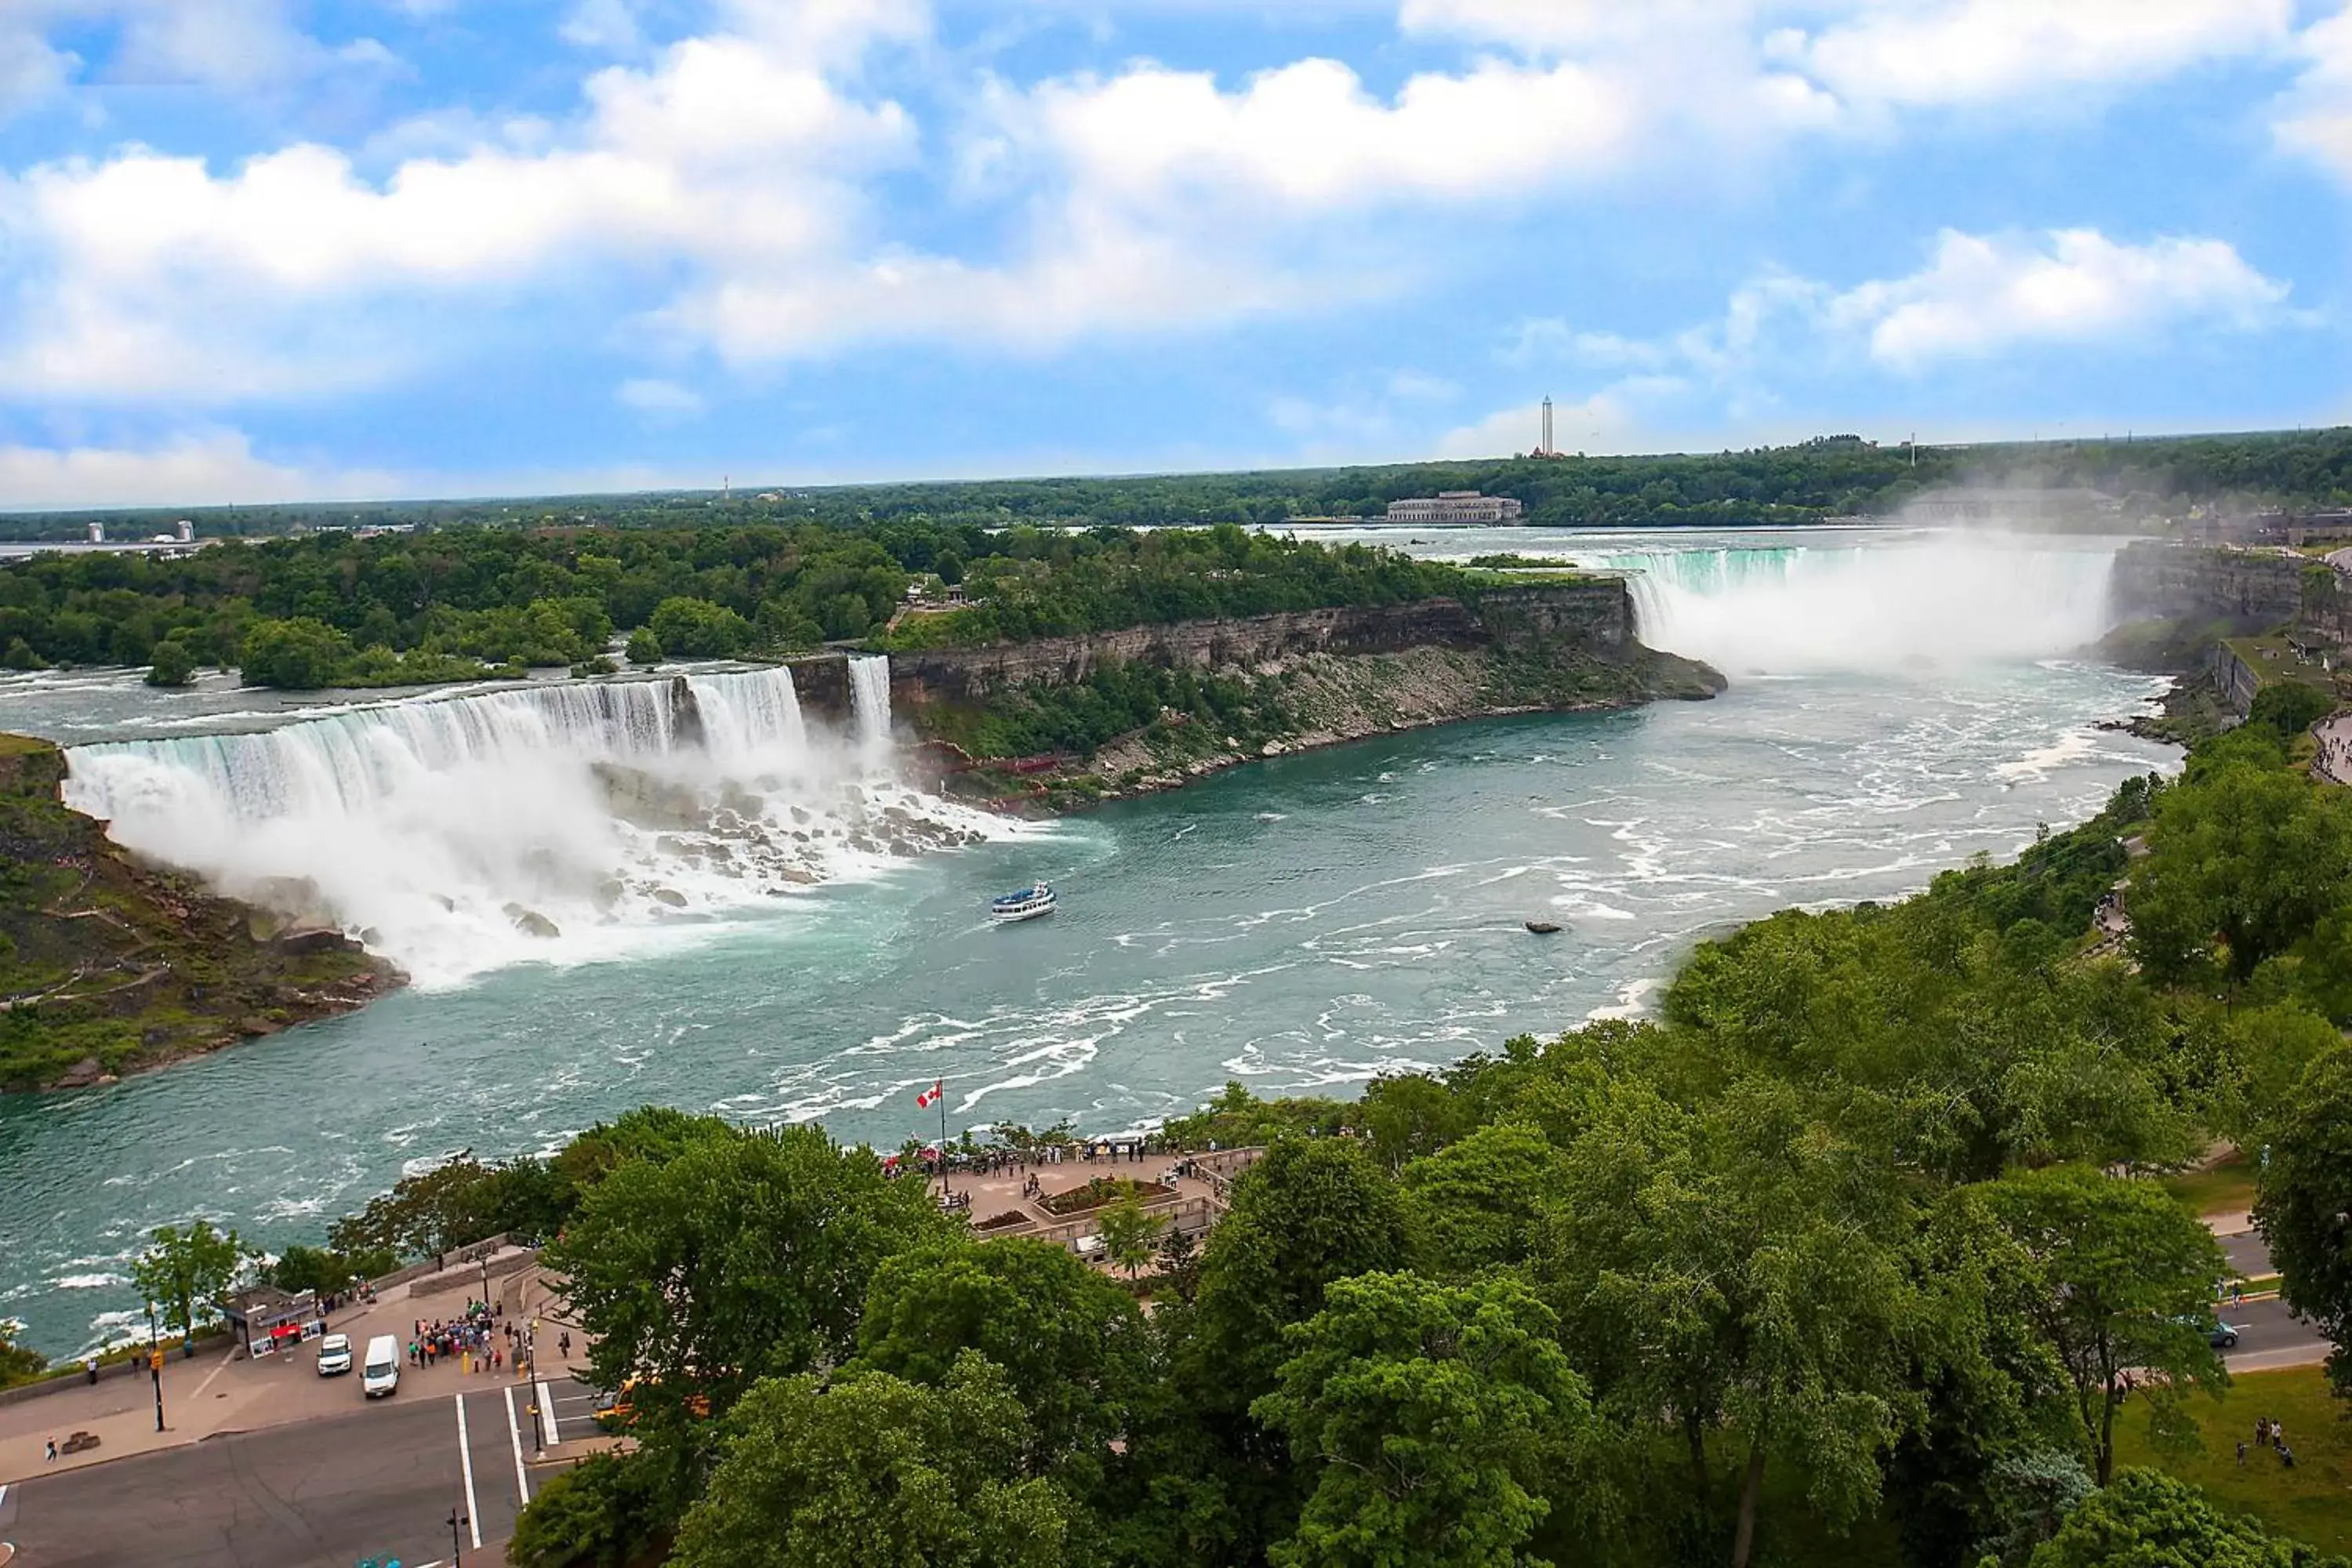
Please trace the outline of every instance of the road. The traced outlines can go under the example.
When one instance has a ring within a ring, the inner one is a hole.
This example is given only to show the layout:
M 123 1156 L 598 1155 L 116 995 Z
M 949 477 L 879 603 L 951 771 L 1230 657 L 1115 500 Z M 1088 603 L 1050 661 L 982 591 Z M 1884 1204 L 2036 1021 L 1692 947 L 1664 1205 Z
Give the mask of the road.
M 403 1393 L 352 1414 L 215 1437 L 199 1444 L 0 1488 L 0 1539 L 19 1550 L 13 1568 L 346 1568 L 370 1558 L 424 1568 L 450 1562 L 452 1511 L 468 1520 L 459 1536 L 468 1562 L 480 1543 L 505 1541 L 535 1483 L 526 1466 L 535 1452 L 530 1385 L 500 1384 L 454 1393 Z M 590 1436 L 592 1395 L 574 1381 L 560 1378 L 548 1385 L 555 1426 L 550 1441 Z

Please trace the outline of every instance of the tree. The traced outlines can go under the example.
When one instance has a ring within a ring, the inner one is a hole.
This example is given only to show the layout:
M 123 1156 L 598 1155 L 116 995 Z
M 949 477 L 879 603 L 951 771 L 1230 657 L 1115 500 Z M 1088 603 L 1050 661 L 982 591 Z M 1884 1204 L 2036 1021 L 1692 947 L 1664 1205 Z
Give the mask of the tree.
M 2268 1534 L 2255 1519 L 2221 1510 L 2195 1487 L 2152 1469 L 2127 1468 L 2074 1509 L 2053 1538 L 2033 1551 L 2029 1568 L 2326 1568 L 2342 1559 L 2325 1559 L 2303 1543 Z
M 2344 801 L 2296 773 L 2235 761 L 2164 792 L 2148 838 L 2149 853 L 2133 871 L 2128 895 L 2135 952 L 2151 977 L 2168 982 L 2184 979 L 2205 959 L 2216 935 L 2225 946 L 2227 973 L 2242 983 L 2266 959 L 2286 952 L 2344 902 L 2343 884 L 2352 870 L 2352 835 Z
M 2281 1275 L 2281 1295 L 2295 1310 L 2310 1320 L 2335 1347 L 2327 1362 L 2328 1377 L 2339 1394 L 2352 1395 L 2352 1048 L 2340 1045 L 2311 1064 L 2271 1125 L 2254 1216 Z
M 1192 1305 L 1197 1295 L 1199 1278 L 1199 1246 L 1195 1237 L 1180 1225 L 1171 1225 L 1162 1237 L 1159 1249 L 1160 1273 L 1184 1305 Z
M 338 1222 L 330 1231 L 330 1246 L 352 1256 L 388 1250 L 404 1257 L 436 1257 L 504 1232 L 525 1243 L 538 1242 L 560 1228 L 570 1209 L 570 1190 L 543 1163 L 527 1158 L 490 1165 L 463 1156 L 398 1182 L 391 1191 L 371 1201 L 360 1215 Z
M 657 606 L 647 626 L 662 650 L 671 658 L 725 658 L 740 656 L 750 645 L 753 634 L 750 623 L 738 612 L 707 599 L 681 596 L 666 599 Z
M 703 1409 L 721 1417 L 753 1383 L 846 1360 L 854 1350 L 859 1314 L 877 1270 L 889 1257 L 957 1234 L 921 1182 L 889 1182 L 869 1151 L 843 1151 L 814 1127 L 795 1127 L 698 1141 L 667 1162 L 625 1160 L 583 1196 L 565 1233 L 541 1254 L 590 1339 L 594 1379 L 608 1389 L 639 1377 L 635 1431 L 652 1442 L 682 1434 Z
M 363 1273 L 390 1273 L 391 1268 L 360 1269 L 352 1259 L 331 1250 L 296 1244 L 288 1246 L 266 1270 L 268 1281 L 278 1289 L 295 1294 L 308 1289 L 322 1295 L 343 1290 Z M 368 1262 L 389 1261 L 390 1254 L 382 1258 L 363 1260 Z
M 1374 1154 L 1391 1173 L 1401 1169 L 1409 1161 L 1431 1153 L 1457 1138 L 1466 1130 L 1462 1113 L 1446 1085 L 1426 1075 L 1409 1074 L 1377 1078 L 1365 1090 L 1361 1107 L 1364 1125 L 1370 1133 Z
M 997 1369 L 968 1352 L 937 1389 L 873 1371 L 847 1371 L 827 1382 L 813 1374 L 767 1380 L 753 1387 L 726 1424 L 721 1456 L 703 1494 L 685 1515 L 670 1561 L 677 1568 L 863 1568 L 877 1563 L 940 1568 L 1062 1568 L 1079 1527 L 1076 1508 L 1052 1480 L 1023 1477 L 1016 1458 L 1029 1447 L 1025 1415 Z
M 175 638 L 167 638 L 155 644 L 150 653 L 151 663 L 145 679 L 147 685 L 162 688 L 175 688 L 186 686 L 193 678 L 196 660 L 185 644 Z
M 1314 1489 L 1293 1536 L 1269 1554 L 1278 1568 L 1509 1568 L 1549 1505 L 1532 1489 L 1552 1479 L 1591 1422 L 1584 1387 L 1552 1336 L 1558 1321 L 1525 1284 L 1502 1276 L 1453 1287 L 1394 1272 L 1335 1281 L 1316 1317 L 1289 1330 L 1279 1386 L 1252 1406 L 1259 1420 L 1287 1434 L 1297 1460 L 1314 1477 Z
M 631 666 L 640 668 L 653 668 L 664 662 L 666 650 L 660 639 L 650 627 L 641 626 L 633 631 L 627 640 L 625 653 Z
M 227 1291 L 245 1257 L 236 1230 L 218 1232 L 208 1220 L 198 1219 L 185 1228 L 163 1226 L 152 1232 L 152 1245 L 132 1264 L 131 1279 L 145 1299 L 161 1308 L 164 1326 L 183 1332 L 184 1353 L 194 1355 L 193 1339 L 197 1324 L 210 1315 L 212 1303 Z
M 1026 1409 L 1036 1447 L 1031 1459 L 1039 1469 L 1076 1462 L 1097 1468 L 1109 1443 L 1121 1435 L 1129 1409 L 1143 1394 L 1153 1371 L 1142 1314 L 1132 1296 L 1057 1245 L 1016 1237 L 978 1242 L 958 1238 L 889 1258 L 877 1268 L 858 1328 L 856 1364 L 929 1385 L 943 1385 L 965 1351 L 976 1352 L 1003 1372 L 1010 1391 Z
M 637 1558 L 647 1542 L 666 1522 L 659 1511 L 649 1467 L 633 1456 L 604 1452 L 547 1478 L 518 1518 L 504 1556 L 512 1568 L 621 1568 Z
M 1285 1357 L 1281 1331 L 1320 1311 L 1326 1288 L 1336 1279 L 1401 1268 L 1408 1256 L 1403 1214 L 1394 1187 L 1355 1142 L 1347 1140 L 1289 1140 L 1276 1143 L 1234 1184 L 1231 1211 L 1210 1234 L 1203 1254 L 1198 1313 L 1202 1338 L 1223 1398 L 1241 1407 L 1272 1386 Z
M 2114 1471 L 2114 1416 L 2135 1391 L 2146 1400 L 2155 1434 L 2176 1438 L 2191 1430 L 2181 1407 L 2191 1388 L 2217 1394 L 2228 1379 L 2206 1336 L 2215 1285 L 2226 1267 L 2221 1249 L 2207 1228 L 2154 1184 L 2113 1177 L 2082 1166 L 2062 1166 L 2013 1175 L 1985 1186 L 1981 1195 L 1995 1217 L 2032 1259 L 2039 1272 L 2026 1313 L 2064 1368 L 2095 1478 L 2105 1487 Z
M 1524 1263 L 1538 1250 L 1544 1205 L 1552 1192 L 1559 1156 L 1538 1130 L 1514 1122 L 1480 1128 L 1460 1141 L 1405 1166 L 1401 1177 L 1414 1251 L 1425 1271 L 1444 1276 L 1467 1275 L 1493 1266 Z
M 1788 1086 L 1761 1079 L 1742 1084 L 1700 1112 L 1672 1105 L 1642 1082 L 1619 1084 L 1562 1162 L 1560 1206 L 1539 1275 L 1564 1318 L 1570 1349 L 1615 1426 L 1631 1429 L 1668 1415 L 1687 1444 L 1695 1495 L 1703 1508 L 1712 1500 L 1706 1445 L 1711 1432 L 1741 1463 L 1731 1563 L 1745 1568 L 1754 1551 L 1767 1464 L 1777 1458 L 1804 1476 L 1808 1500 L 1832 1528 L 1846 1528 L 1878 1500 L 1884 1455 L 1922 1418 L 1915 1372 L 1925 1311 L 1913 1258 L 1918 1220 L 1896 1175 L 1810 1115 L 1805 1097 Z
M 1154 1244 L 1160 1230 L 1160 1223 L 1146 1212 L 1139 1195 L 1131 1189 L 1100 1212 L 1098 1225 L 1106 1254 L 1112 1263 L 1125 1268 L 1131 1279 L 1154 1256 Z
M 260 620 L 254 623 L 245 635 L 240 659 L 240 676 L 245 684 L 290 689 L 313 689 L 333 684 L 352 660 L 355 650 L 348 636 L 315 618 L 299 617 L 287 620 Z
M 0 1389 L 32 1380 L 47 1366 L 46 1358 L 17 1342 L 23 1331 L 22 1322 L 10 1319 L 0 1319 Z

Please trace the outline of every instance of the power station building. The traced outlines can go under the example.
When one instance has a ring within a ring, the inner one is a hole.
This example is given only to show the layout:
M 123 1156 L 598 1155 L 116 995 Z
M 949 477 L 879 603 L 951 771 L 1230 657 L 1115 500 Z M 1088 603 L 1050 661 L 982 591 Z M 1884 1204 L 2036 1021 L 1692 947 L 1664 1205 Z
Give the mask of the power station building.
M 1385 519 L 1388 522 L 1433 526 L 1467 526 L 1513 523 L 1519 521 L 1524 510 L 1522 501 L 1511 497 L 1486 497 L 1475 490 L 1442 492 L 1438 497 L 1400 500 L 1390 502 Z

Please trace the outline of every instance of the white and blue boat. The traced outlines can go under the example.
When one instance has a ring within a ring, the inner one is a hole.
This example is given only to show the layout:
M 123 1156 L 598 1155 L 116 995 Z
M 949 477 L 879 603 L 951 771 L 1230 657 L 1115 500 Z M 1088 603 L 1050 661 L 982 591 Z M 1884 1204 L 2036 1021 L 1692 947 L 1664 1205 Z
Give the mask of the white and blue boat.
M 1053 912 L 1056 906 L 1056 895 L 1049 886 L 1041 883 L 1028 889 L 991 900 L 991 912 L 993 920 L 1003 922 L 1014 922 L 1037 918 Z

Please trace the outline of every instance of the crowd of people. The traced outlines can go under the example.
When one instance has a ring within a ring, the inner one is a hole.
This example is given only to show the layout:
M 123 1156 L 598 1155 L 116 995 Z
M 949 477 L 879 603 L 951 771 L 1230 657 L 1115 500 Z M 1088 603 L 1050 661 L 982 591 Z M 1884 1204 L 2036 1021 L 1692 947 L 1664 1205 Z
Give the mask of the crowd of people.
M 528 1367 L 531 1349 L 529 1332 L 504 1320 L 501 1305 L 469 1300 L 462 1316 L 448 1320 L 415 1320 L 407 1350 L 411 1364 L 423 1368 L 455 1360 L 467 1373 L 495 1373 L 506 1369 Z

